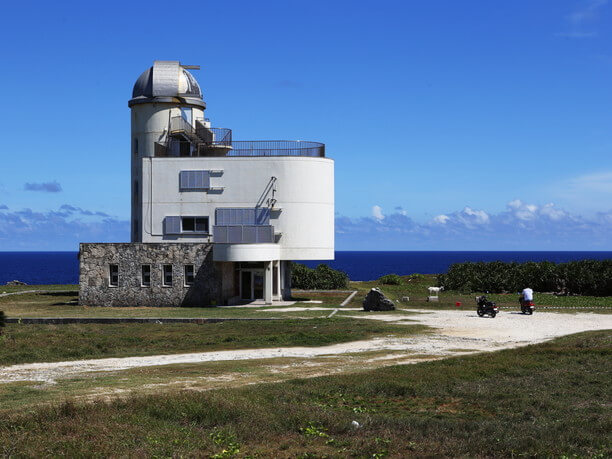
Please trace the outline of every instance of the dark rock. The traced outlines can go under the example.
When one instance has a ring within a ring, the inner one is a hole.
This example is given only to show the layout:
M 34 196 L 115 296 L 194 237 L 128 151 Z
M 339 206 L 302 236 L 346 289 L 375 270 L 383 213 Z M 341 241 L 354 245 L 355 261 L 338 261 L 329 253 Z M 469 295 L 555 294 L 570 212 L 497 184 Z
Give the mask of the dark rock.
M 372 288 L 368 293 L 365 298 L 363 302 L 363 309 L 366 311 L 384 311 L 395 310 L 395 305 L 390 299 L 386 298 L 384 294 L 377 288 Z

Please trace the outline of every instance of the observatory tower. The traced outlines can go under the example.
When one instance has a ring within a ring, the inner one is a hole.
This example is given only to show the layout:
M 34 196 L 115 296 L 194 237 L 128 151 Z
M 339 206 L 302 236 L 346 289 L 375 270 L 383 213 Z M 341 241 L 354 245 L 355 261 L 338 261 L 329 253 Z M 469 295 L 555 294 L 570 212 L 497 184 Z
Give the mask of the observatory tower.
M 325 260 L 334 258 L 334 162 L 325 156 L 325 147 L 322 143 L 299 141 L 234 141 L 231 129 L 213 127 L 204 114 L 206 107 L 199 84 L 189 71 L 199 67 L 182 65 L 177 61 L 157 61 L 136 80 L 128 105 L 131 110 L 131 244 L 81 244 L 80 254 L 81 280 L 80 302 L 84 304 L 149 305 L 195 305 L 230 304 L 260 300 L 268 303 L 290 297 L 290 260 Z

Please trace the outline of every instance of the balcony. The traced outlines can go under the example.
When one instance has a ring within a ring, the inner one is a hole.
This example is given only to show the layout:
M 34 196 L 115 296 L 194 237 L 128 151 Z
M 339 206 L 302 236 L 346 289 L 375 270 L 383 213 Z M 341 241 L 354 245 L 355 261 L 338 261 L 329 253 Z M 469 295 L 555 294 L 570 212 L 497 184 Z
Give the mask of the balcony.
M 277 140 L 233 141 L 232 136 L 232 130 L 225 128 L 209 128 L 197 120 L 195 128 L 181 117 L 173 117 L 170 121 L 170 135 L 166 143 L 155 143 L 155 156 L 166 157 L 262 157 L 287 156 L 325 157 L 325 145 L 317 142 L 303 141 Z

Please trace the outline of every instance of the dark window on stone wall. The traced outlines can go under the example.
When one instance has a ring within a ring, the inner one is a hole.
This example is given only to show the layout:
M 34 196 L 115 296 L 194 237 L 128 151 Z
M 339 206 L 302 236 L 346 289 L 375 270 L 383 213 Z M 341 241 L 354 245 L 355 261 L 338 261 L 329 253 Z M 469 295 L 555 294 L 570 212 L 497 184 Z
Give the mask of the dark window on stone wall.
M 119 272 L 118 265 L 116 264 L 110 264 L 109 267 L 109 286 L 117 287 L 119 282 Z
M 173 278 L 172 265 L 163 265 L 162 269 L 163 271 L 163 276 L 162 278 L 163 286 L 167 287 L 171 287 L 173 282 Z
M 141 274 L 141 286 L 146 287 L 150 287 L 151 283 L 151 265 L 142 265 Z
M 184 268 L 184 285 L 187 286 L 192 286 L 194 283 L 194 273 L 195 275 L 194 265 L 185 265 Z

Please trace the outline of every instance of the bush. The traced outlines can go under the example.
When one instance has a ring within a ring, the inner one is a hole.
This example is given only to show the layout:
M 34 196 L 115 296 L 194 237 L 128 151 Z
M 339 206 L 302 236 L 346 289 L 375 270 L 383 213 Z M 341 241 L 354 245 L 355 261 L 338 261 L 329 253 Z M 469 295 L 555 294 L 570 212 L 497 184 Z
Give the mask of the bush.
M 6 323 L 6 317 L 4 311 L 0 311 L 0 334 L 2 334 L 2 328 L 5 327 Z
M 396 274 L 388 274 L 379 278 L 378 281 L 379 283 L 389 285 L 400 285 L 402 284 L 402 280 L 400 276 Z
M 302 264 L 296 263 L 292 263 L 291 272 L 291 284 L 293 288 L 309 290 L 324 290 L 343 289 L 348 287 L 349 279 L 347 274 L 339 270 L 335 270 L 324 264 L 320 264 L 314 270 Z
M 498 261 L 486 263 L 482 262 L 475 262 L 460 263 L 451 265 L 447 273 L 438 276 L 438 285 L 450 290 L 458 290 L 464 292 L 490 292 L 494 293 L 517 292 L 528 286 L 538 292 L 560 292 L 572 294 L 599 296 L 612 296 L 612 259 L 606 260 L 583 260 L 557 264 L 550 262 L 507 263 Z

